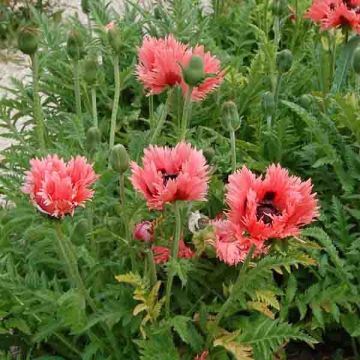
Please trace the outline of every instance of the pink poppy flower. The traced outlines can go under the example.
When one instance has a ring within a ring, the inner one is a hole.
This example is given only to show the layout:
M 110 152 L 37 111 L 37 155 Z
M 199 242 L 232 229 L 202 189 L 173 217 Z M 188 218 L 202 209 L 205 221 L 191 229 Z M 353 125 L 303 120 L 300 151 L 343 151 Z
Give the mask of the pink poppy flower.
M 328 14 L 327 18 L 323 22 L 323 29 L 328 29 L 341 27 L 349 27 L 358 33 L 360 33 L 360 15 L 356 11 L 352 9 L 347 7 L 344 3 L 338 5 L 335 9 Z
M 105 31 L 108 32 L 113 29 L 116 25 L 116 22 L 114 21 L 112 21 L 108 23 L 105 27 Z
M 266 253 L 268 249 L 266 246 L 264 241 L 243 236 L 241 232 L 237 231 L 237 227 L 228 220 L 216 220 L 212 222 L 215 229 L 215 239 L 214 245 L 218 259 L 232 266 L 244 261 L 246 258 L 252 246 L 255 245 L 255 251 L 253 256 L 257 256 Z
M 287 170 L 278 165 L 272 165 L 267 168 L 265 178 L 257 177 L 245 167 L 231 175 L 227 187 L 226 200 L 230 208 L 229 215 L 229 219 L 235 227 L 237 233 L 242 233 L 244 237 L 261 240 L 273 238 L 282 238 L 298 235 L 301 226 L 308 224 L 314 220 L 318 215 L 318 203 L 316 197 L 316 193 L 312 193 L 312 184 L 310 179 L 303 183 L 300 178 L 289 175 Z
M 31 200 L 36 207 L 42 212 L 57 218 L 61 218 L 68 214 L 73 215 L 74 211 L 77 206 L 85 207 L 85 202 L 89 200 L 93 197 L 94 191 L 89 188 L 98 178 L 91 165 L 87 163 L 87 160 L 83 157 L 78 156 L 72 159 L 67 163 L 56 155 L 48 155 L 46 158 L 40 159 L 35 158 L 30 161 L 31 169 L 26 174 L 25 182 L 22 188 L 23 192 L 30 195 Z
M 170 258 L 170 249 L 166 247 L 160 246 L 153 246 L 152 249 L 154 256 L 154 260 L 155 264 L 160 264 L 168 262 Z
M 203 352 L 195 357 L 194 360 L 207 360 L 209 353 L 208 351 L 203 351 Z
M 153 246 L 152 249 L 154 256 L 154 261 L 156 264 L 160 264 L 168 262 L 170 258 L 170 249 L 166 247 L 160 246 Z M 179 247 L 178 256 L 180 258 L 188 258 L 186 259 L 192 258 L 195 254 L 192 250 L 191 248 L 187 247 L 183 240 L 181 239 L 179 243 Z
M 305 18 L 311 19 L 313 21 L 317 23 L 321 23 L 325 20 L 326 20 L 329 15 L 330 12 L 338 5 L 339 1 L 340 0 L 314 0 L 312 4 L 308 10 L 305 15 Z
M 137 240 L 148 242 L 153 241 L 154 235 L 154 231 L 153 222 L 148 221 L 144 221 L 135 225 L 133 232 L 133 237 Z
M 143 168 L 133 162 L 131 164 L 132 175 L 130 179 L 135 189 L 141 193 L 147 201 L 147 204 L 150 209 L 162 210 L 165 204 L 174 202 L 178 200 L 187 201 L 201 201 L 205 200 L 208 188 L 209 172 L 209 168 L 203 155 L 202 151 L 198 151 L 189 144 L 181 142 L 173 148 L 154 146 L 150 145 L 144 152 L 143 163 Z
M 169 88 L 180 84 L 182 80 L 182 74 L 180 64 L 184 62 L 185 55 L 188 50 L 187 46 L 179 42 L 171 34 L 166 37 L 158 39 L 148 36 L 144 38 L 143 43 L 138 52 L 139 64 L 137 65 L 136 72 L 137 76 L 147 90 L 152 94 L 158 94 Z
M 202 58 L 204 65 L 204 70 L 207 76 L 205 80 L 198 86 L 193 89 L 192 94 L 192 101 L 199 101 L 203 100 L 206 96 L 217 88 L 222 82 L 224 77 L 224 73 L 221 69 L 221 64 L 219 60 L 209 52 L 205 52 L 204 47 L 197 45 L 195 48 L 191 49 L 191 52 L 187 52 L 184 60 L 182 64 L 183 67 L 186 67 L 192 55 L 196 55 Z M 188 86 L 182 78 L 181 86 L 184 94 L 185 95 L 188 89 Z

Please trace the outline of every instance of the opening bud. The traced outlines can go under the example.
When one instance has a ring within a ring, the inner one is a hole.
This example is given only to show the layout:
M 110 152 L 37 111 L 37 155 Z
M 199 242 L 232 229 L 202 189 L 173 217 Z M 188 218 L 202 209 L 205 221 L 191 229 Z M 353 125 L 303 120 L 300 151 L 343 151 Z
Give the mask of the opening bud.
M 122 45 L 122 38 L 120 29 L 117 24 L 113 21 L 114 22 L 110 22 L 106 27 L 106 31 L 107 29 L 109 43 L 114 52 L 118 54 L 120 52 Z

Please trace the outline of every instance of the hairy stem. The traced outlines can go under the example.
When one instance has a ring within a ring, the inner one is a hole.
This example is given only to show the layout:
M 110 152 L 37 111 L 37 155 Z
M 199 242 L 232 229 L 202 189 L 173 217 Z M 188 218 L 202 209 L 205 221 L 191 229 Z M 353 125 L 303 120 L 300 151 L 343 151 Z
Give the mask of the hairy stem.
M 153 95 L 150 95 L 148 99 L 149 103 L 149 115 L 150 131 L 153 131 L 154 129 L 154 99 Z
M 35 54 L 31 56 L 32 64 L 33 88 L 33 114 L 38 141 L 41 151 L 45 151 L 46 146 L 45 143 L 45 133 L 44 118 L 41 106 L 39 91 L 39 72 L 38 57 L 36 52 Z
M 92 86 L 91 91 L 92 110 L 93 120 L 93 125 L 96 127 L 98 127 L 98 123 L 97 106 L 96 88 L 95 86 Z
M 279 72 L 276 79 L 276 83 L 274 93 L 275 108 L 274 112 L 276 116 L 278 106 L 280 91 L 281 90 L 282 74 L 280 73 Z
M 236 143 L 235 132 L 236 131 L 232 130 L 230 132 L 231 151 L 232 157 L 231 156 L 232 165 L 232 172 L 235 172 L 236 170 L 237 161 L 236 156 Z
M 119 56 L 116 54 L 114 54 L 113 59 L 114 72 L 115 88 L 113 103 L 111 118 L 110 136 L 109 141 L 109 149 L 110 151 L 113 147 L 115 142 L 116 120 L 119 106 L 120 90 L 120 81 L 119 60 Z
M 76 113 L 79 119 L 81 118 L 82 112 L 81 98 L 80 79 L 80 71 L 79 62 L 78 60 L 74 60 L 73 65 L 73 69 L 74 87 L 75 101 Z
M 157 280 L 157 276 L 155 263 L 153 253 L 150 247 L 147 251 L 148 272 L 148 276 L 150 281 L 150 285 L 152 288 L 155 284 Z
M 173 92 L 171 88 L 169 91 L 168 89 L 167 99 L 164 106 L 160 117 L 154 129 L 154 131 L 152 135 L 150 140 L 150 144 L 155 144 L 158 136 L 159 136 L 164 125 L 166 118 L 168 114 Z
M 178 255 L 181 232 L 182 223 L 181 216 L 181 208 L 179 203 L 175 201 L 174 208 L 176 222 L 174 239 L 172 243 L 171 256 L 172 259 L 176 259 Z M 170 314 L 170 307 L 172 288 L 175 274 L 173 268 L 170 266 L 169 270 L 167 282 L 166 287 L 165 301 L 165 305 L 166 317 L 169 318 Z
M 185 96 L 183 111 L 181 123 L 181 127 L 180 140 L 185 140 L 188 127 L 191 116 L 192 106 L 192 102 L 191 98 L 193 90 L 193 87 L 189 86 Z

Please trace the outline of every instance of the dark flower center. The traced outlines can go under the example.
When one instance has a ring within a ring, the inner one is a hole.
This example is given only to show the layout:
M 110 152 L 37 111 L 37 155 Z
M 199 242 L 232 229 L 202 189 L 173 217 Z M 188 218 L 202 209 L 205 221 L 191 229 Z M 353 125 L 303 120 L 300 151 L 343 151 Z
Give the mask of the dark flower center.
M 273 220 L 273 216 L 277 216 L 281 215 L 281 211 L 280 211 L 274 206 L 273 201 L 275 197 L 276 194 L 273 192 L 266 192 L 263 199 L 257 207 L 256 214 L 257 219 L 258 221 L 262 220 L 265 224 L 270 225 L 272 224 Z
M 164 170 L 166 169 L 161 169 L 160 171 L 162 174 L 163 181 L 163 185 L 166 186 L 168 181 L 170 180 L 174 180 L 178 177 L 179 173 L 168 173 Z

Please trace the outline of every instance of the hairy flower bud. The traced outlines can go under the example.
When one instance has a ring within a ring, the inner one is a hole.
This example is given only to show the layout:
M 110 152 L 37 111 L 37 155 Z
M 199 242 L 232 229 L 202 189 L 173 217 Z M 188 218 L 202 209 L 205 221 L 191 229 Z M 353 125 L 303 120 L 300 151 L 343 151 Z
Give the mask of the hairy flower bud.
M 115 22 L 110 22 L 106 27 L 106 31 L 107 29 L 109 43 L 115 53 L 120 53 L 122 45 L 122 37 L 120 29 Z
M 305 109 L 309 110 L 311 107 L 313 103 L 313 99 L 312 95 L 308 94 L 303 94 L 303 95 L 299 97 L 298 102 L 299 105 Z
M 96 151 L 97 148 L 101 141 L 101 134 L 99 129 L 95 126 L 89 128 L 86 134 L 86 147 L 89 152 Z
M 243 120 L 239 116 L 236 104 L 232 101 L 228 101 L 223 104 L 222 109 L 222 121 L 224 128 L 228 131 L 234 131 L 238 130 L 241 125 L 241 120 Z
M 74 60 L 79 60 L 83 57 L 84 53 L 83 37 L 79 31 L 75 29 L 74 29 L 69 32 L 67 42 L 67 52 L 70 58 Z
M 39 40 L 39 32 L 37 28 L 29 26 L 24 26 L 19 30 L 18 37 L 18 47 L 23 53 L 31 56 L 32 55 L 37 51 Z
M 125 147 L 121 144 L 116 144 L 112 149 L 110 155 L 110 162 L 111 166 L 113 169 L 121 174 L 125 173 L 126 171 L 129 167 L 130 161 L 128 153 Z
M 89 5 L 90 0 L 81 0 L 81 6 L 82 10 L 85 14 L 89 14 L 90 12 L 90 3 Z
M 195 87 L 199 85 L 205 80 L 206 76 L 204 65 L 202 58 L 198 56 L 194 55 L 191 58 L 187 67 L 183 68 L 183 75 L 185 83 L 190 86 Z
M 274 96 L 271 92 L 267 91 L 262 96 L 262 102 L 261 102 L 263 113 L 264 111 L 265 115 L 271 115 L 275 109 L 275 101 Z
M 357 47 L 354 52 L 353 54 L 352 63 L 353 71 L 354 69 L 355 73 L 360 74 L 360 47 Z
M 290 50 L 286 49 L 284 49 L 277 54 L 276 61 L 277 68 L 280 73 L 284 73 L 289 71 L 292 65 L 293 60 L 293 56 Z
M 98 64 L 97 59 L 94 57 L 89 57 L 84 61 L 83 66 L 83 77 L 86 82 L 90 85 L 94 85 L 95 84 L 97 80 Z

